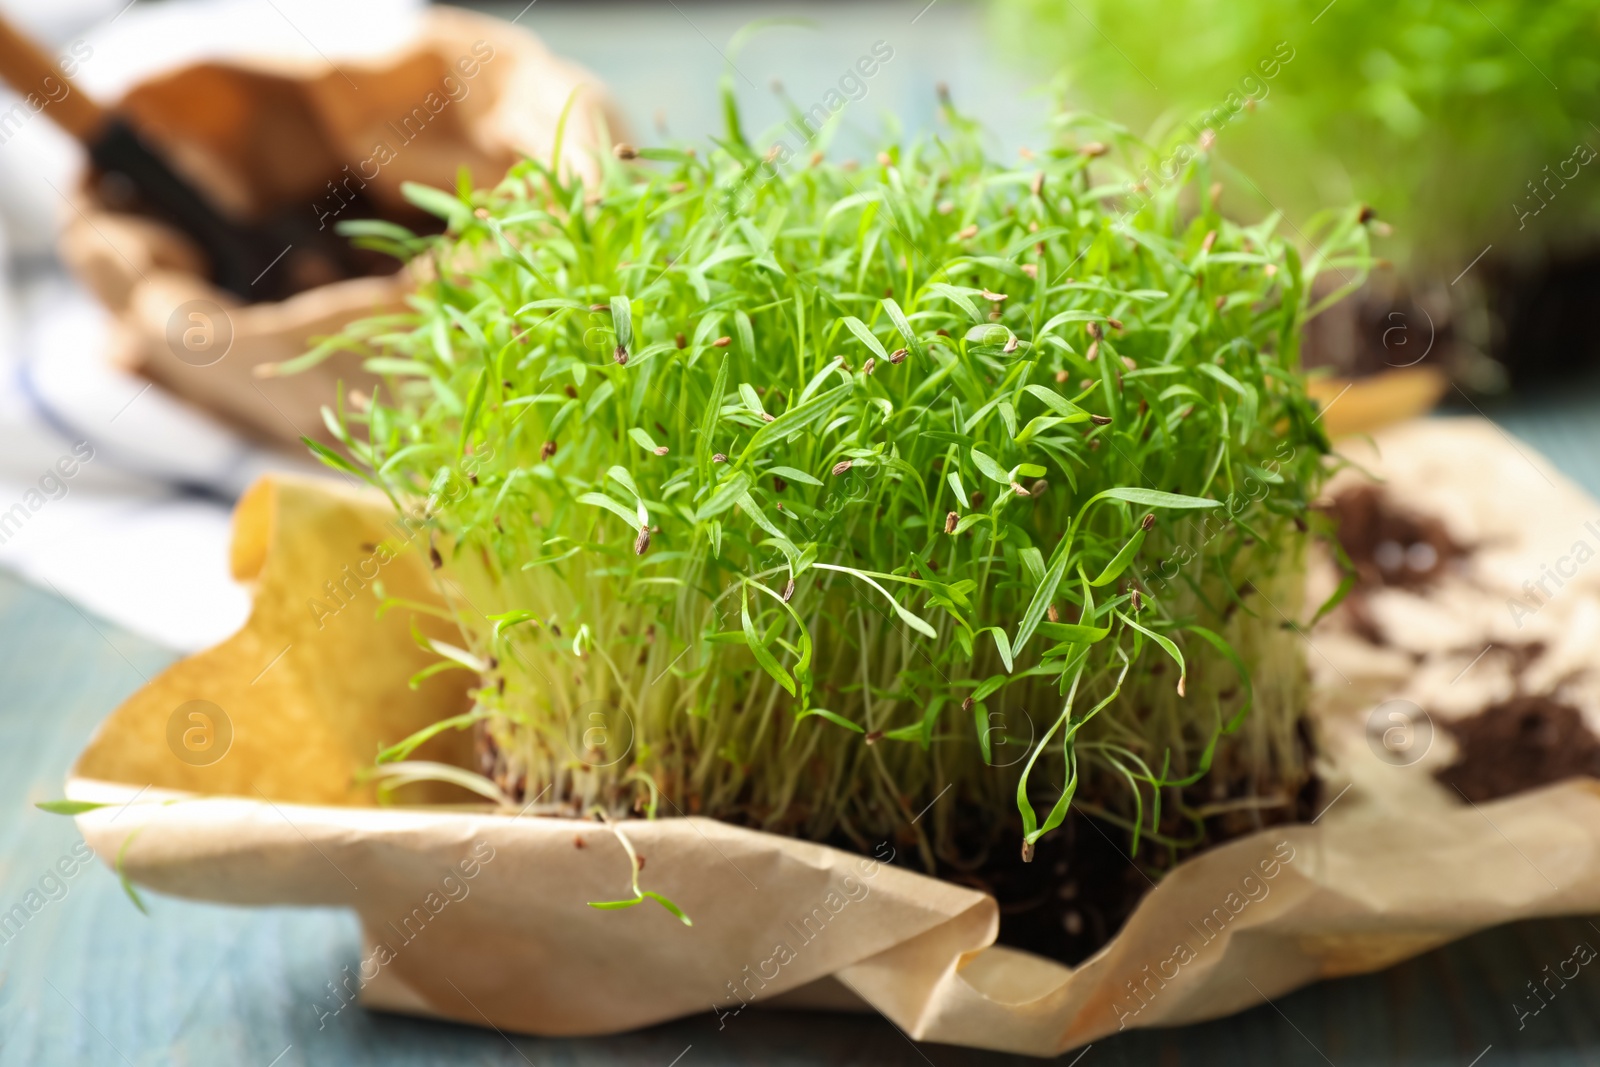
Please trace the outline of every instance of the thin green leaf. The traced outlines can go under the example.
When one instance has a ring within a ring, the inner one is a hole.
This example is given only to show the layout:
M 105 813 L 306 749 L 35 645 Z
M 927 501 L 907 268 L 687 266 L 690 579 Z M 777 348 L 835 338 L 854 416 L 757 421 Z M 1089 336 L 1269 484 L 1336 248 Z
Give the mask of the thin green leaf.
M 1011 481 L 1008 472 L 991 457 L 976 448 L 971 448 L 970 454 L 973 461 L 980 473 L 990 480 L 1005 485 L 1009 485 Z
M 882 344 L 861 320 L 852 316 L 846 316 L 843 320 L 848 329 L 878 358 L 887 360 L 888 354 Z
M 36 802 L 34 806 L 40 810 L 54 814 L 74 816 L 102 808 L 115 806 L 107 803 L 102 803 L 63 799 L 41 802 Z
M 1108 585 L 1122 574 L 1136 556 L 1145 539 L 1146 531 L 1142 524 L 1102 570 L 1099 575 L 1090 581 L 1091 586 L 1100 587 Z

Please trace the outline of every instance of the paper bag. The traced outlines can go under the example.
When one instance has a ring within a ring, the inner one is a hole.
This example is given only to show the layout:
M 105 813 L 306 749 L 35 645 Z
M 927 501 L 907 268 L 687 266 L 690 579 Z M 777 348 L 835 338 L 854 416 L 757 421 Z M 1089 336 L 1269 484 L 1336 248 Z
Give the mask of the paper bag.
M 411 209 L 400 194 L 403 181 L 453 188 L 463 167 L 478 186 L 495 184 L 524 155 L 550 161 L 561 111 L 578 92 L 563 134 L 563 165 L 587 171 L 604 129 L 620 135 L 620 119 L 594 76 L 549 52 L 530 32 L 500 20 L 450 8 L 428 10 L 416 43 L 385 59 L 327 63 L 280 59 L 197 64 L 138 85 L 118 104 L 182 172 L 237 217 L 256 220 L 274 211 L 298 210 L 319 230 L 354 215 L 349 209 L 358 194 L 385 212 L 403 216 Z M 375 381 L 352 355 L 339 355 L 300 375 L 262 379 L 255 368 L 292 359 L 356 319 L 399 309 L 412 282 L 407 272 L 348 279 L 312 288 L 275 303 L 246 303 L 208 282 L 200 254 L 181 234 L 150 218 L 113 209 L 100 189 L 87 183 L 78 190 L 61 239 L 62 255 L 113 315 L 113 360 L 252 435 L 297 447 L 300 436 L 327 437 L 319 412 L 336 394 L 335 383 L 370 391 Z

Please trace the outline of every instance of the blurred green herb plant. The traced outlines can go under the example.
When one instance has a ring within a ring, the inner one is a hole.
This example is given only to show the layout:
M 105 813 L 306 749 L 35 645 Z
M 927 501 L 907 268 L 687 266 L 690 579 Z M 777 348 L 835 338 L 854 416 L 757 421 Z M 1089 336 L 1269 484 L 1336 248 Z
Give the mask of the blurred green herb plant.
M 1280 209 L 1296 222 L 1320 204 L 1365 200 L 1396 229 L 1380 249 L 1404 269 L 1452 279 L 1492 242 L 1499 257 L 1538 258 L 1554 246 L 1584 244 L 1589 252 L 1600 229 L 1600 197 L 1567 184 L 1596 181 L 1591 169 L 1577 170 L 1600 143 L 1600 8 L 1584 0 L 1530 4 L 1512 0 L 1338 0 L 1338 4 L 1207 0 L 1176 5 L 1150 0 L 1008 0 L 994 8 L 997 32 L 1064 70 L 1067 95 L 1129 123 L 1153 124 L 1154 137 L 1193 139 L 1192 122 L 1213 130 L 1221 157 L 1243 168 L 1253 181 L 1237 185 L 1237 209 L 1248 218 Z

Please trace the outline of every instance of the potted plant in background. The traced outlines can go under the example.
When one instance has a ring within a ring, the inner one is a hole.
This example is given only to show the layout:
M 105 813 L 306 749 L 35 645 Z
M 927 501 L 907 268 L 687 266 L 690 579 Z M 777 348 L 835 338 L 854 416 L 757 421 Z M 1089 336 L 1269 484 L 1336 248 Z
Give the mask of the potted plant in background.
M 1432 357 L 1469 389 L 1493 390 L 1509 375 L 1526 381 L 1592 366 L 1599 341 L 1587 311 L 1596 293 L 1596 199 L 1584 191 L 1600 141 L 1591 120 L 1600 109 L 1600 77 L 1591 58 L 1600 42 L 1600 26 L 1590 5 L 1574 2 L 1530 6 L 1502 1 L 1463 5 L 1427 0 L 1386 5 L 1360 0 L 1319 11 L 1266 2 L 1196 4 L 1175 10 L 1149 2 L 1066 5 L 1050 0 L 1014 0 L 997 8 L 998 27 L 1062 70 L 1067 93 L 1130 122 L 1155 123 L 1156 138 L 1192 142 L 1207 129 L 1222 157 L 1243 167 L 1253 182 L 1229 183 L 1230 201 L 1245 218 L 1281 211 L 1295 224 L 1317 204 L 1363 199 L 1394 232 L 1376 248 L 1396 269 L 1378 272 L 1364 300 L 1351 302 L 1343 322 L 1316 339 L 1317 359 L 1347 373 L 1413 364 L 1432 341 Z M 1157 17 L 1168 32 L 1148 32 Z

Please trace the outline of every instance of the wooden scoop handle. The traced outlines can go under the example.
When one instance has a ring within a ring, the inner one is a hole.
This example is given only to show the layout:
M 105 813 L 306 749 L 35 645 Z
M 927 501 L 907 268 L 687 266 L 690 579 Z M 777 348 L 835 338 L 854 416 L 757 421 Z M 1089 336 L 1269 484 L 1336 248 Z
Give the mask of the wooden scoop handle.
M 0 77 L 25 99 L 25 107 L 40 110 L 56 125 L 86 145 L 94 140 L 105 124 L 108 113 L 68 79 L 55 60 L 5 18 L 0 16 Z

